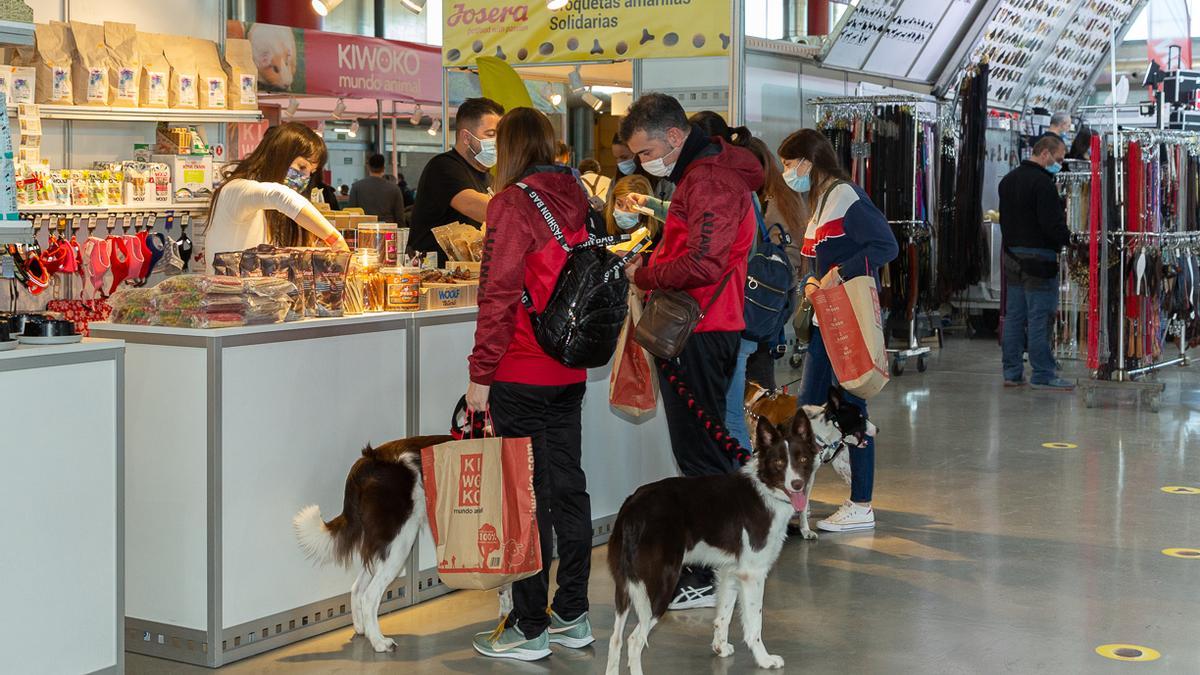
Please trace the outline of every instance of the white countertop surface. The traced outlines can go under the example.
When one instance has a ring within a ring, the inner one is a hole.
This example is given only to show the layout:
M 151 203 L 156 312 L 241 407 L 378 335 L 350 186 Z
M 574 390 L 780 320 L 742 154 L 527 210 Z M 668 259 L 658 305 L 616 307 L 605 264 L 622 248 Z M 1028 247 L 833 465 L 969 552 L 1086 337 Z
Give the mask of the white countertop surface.
M 96 352 L 123 349 L 125 342 L 120 340 L 85 338 L 81 343 L 65 345 L 42 346 L 28 345 L 18 345 L 15 349 L 0 352 L 0 361 L 8 361 L 26 358 L 63 355 L 87 352 Z
M 117 334 L 122 333 L 153 335 L 168 335 L 192 337 L 214 338 L 289 331 L 318 327 L 349 326 L 364 325 L 381 322 L 408 319 L 414 317 L 474 316 L 479 308 L 472 306 L 468 307 L 411 312 L 379 312 L 345 317 L 313 318 L 291 322 L 211 329 L 201 329 L 94 322 L 89 325 L 91 330 Z

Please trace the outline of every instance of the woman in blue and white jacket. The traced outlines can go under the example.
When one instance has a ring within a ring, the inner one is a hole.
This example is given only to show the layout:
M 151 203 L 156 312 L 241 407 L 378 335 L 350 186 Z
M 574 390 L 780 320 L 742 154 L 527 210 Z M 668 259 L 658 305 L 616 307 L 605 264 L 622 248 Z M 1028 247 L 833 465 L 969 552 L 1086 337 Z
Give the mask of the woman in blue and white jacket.
M 878 281 L 878 271 L 898 255 L 898 246 L 887 220 L 862 189 L 851 182 L 847 173 L 840 165 L 832 145 L 821 132 L 804 128 L 785 139 L 778 150 L 785 168 L 784 178 L 792 188 L 806 198 L 811 215 L 802 246 L 802 254 L 810 259 L 809 276 L 820 280 L 835 266 L 843 280 L 870 274 Z M 872 436 L 865 447 L 849 449 L 852 477 L 850 498 L 830 517 L 818 522 L 818 529 L 835 532 L 871 529 L 876 525 L 872 505 L 875 442 Z M 838 385 L 818 328 L 814 324 L 799 396 L 800 405 L 822 405 L 827 401 L 830 386 Z M 866 402 L 847 393 L 846 398 L 866 414 Z M 806 295 L 816 288 L 806 283 Z

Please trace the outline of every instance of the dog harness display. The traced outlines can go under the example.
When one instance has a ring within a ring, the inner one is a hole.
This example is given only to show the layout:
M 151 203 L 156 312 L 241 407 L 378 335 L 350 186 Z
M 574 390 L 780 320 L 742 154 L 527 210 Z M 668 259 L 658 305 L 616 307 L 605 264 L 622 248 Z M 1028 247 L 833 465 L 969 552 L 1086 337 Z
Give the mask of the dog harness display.
M 103 296 L 104 279 L 111 266 L 112 244 L 110 240 L 93 237 L 89 237 L 84 244 L 84 257 L 88 279 L 96 295 Z

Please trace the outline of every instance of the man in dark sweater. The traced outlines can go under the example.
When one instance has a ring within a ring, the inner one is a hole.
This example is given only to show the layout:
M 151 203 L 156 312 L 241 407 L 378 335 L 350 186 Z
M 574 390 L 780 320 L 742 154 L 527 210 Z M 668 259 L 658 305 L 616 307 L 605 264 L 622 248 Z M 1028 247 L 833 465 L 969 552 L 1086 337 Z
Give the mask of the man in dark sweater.
M 346 206 L 362 208 L 365 214 L 378 217 L 381 222 L 393 223 L 401 227 L 405 226 L 403 193 L 396 183 L 383 177 L 385 159 L 382 154 L 374 154 L 367 161 L 370 176 L 353 183 Z
M 1070 242 L 1064 207 L 1055 184 L 1054 174 L 1059 172 L 1067 147 L 1057 135 L 1047 135 L 1035 144 L 1032 156 L 1003 178 L 999 186 L 1000 217 L 1004 251 L 1002 257 L 1007 280 L 1003 338 L 1003 372 L 1006 388 L 1025 385 L 1022 355 L 1027 350 L 1032 371 L 1031 384 L 1033 388 L 1071 391 L 1074 385 L 1058 376 L 1051 346 L 1052 322 L 1057 309 L 1058 291 L 1058 252 Z

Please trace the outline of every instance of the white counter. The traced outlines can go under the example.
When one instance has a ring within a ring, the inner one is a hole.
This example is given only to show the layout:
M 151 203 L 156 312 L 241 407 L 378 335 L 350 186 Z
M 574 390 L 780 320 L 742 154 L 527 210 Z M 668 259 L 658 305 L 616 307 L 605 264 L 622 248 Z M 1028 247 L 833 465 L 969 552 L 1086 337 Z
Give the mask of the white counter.
M 293 514 L 307 504 L 318 503 L 326 520 L 340 513 L 345 476 L 363 445 L 414 435 L 447 433 L 453 408 L 467 387 L 467 357 L 473 344 L 476 308 L 465 308 L 310 320 L 287 324 L 207 330 L 92 324 L 93 335 L 125 338 L 130 468 L 127 475 L 128 583 L 126 622 L 129 650 L 213 667 L 349 624 L 348 591 L 353 577 L 337 568 L 316 568 L 300 554 L 289 522 Z M 603 543 L 622 501 L 639 485 L 676 473 L 662 414 L 636 424 L 616 416 L 608 406 L 608 368 L 591 372 L 584 409 L 584 462 L 592 498 L 596 543 Z M 419 540 L 409 573 L 396 582 L 384 612 L 446 593 L 437 576 L 433 545 L 426 535 Z
M 0 473 L 0 512 L 5 514 L 4 542 L 0 558 L 0 596 L 9 610 L 0 614 L 0 645 L 4 672 L 123 673 L 123 484 L 122 342 L 92 339 L 79 344 L 60 346 L 22 346 L 0 353 L 0 455 L 5 467 Z

